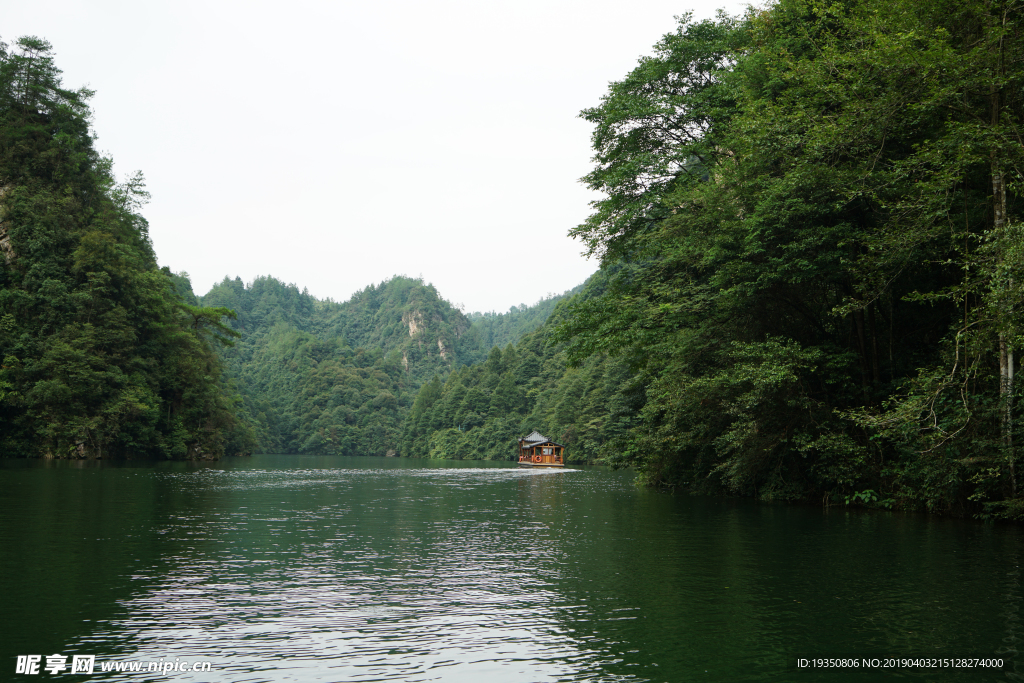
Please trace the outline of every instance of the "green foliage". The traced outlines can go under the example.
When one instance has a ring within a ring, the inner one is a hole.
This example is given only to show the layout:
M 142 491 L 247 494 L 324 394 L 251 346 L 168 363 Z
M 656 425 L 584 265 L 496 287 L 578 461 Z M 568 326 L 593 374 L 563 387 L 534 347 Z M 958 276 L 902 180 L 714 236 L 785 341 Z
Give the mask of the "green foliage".
M 617 438 L 614 461 L 637 467 L 648 484 L 776 498 L 848 501 L 960 513 L 1019 515 L 1015 445 L 1020 427 L 1013 408 L 1019 388 L 1008 381 L 1009 351 L 1021 344 L 1020 180 L 1024 157 L 1019 135 L 1024 107 L 1024 52 L 1020 38 L 1020 2 L 844 2 L 827 5 L 786 0 L 743 17 L 693 23 L 688 17 L 584 118 L 594 123 L 595 170 L 584 180 L 606 194 L 589 220 L 574 231 L 604 263 L 591 293 L 571 300 L 554 336 L 571 364 L 580 368 L 609 353 L 622 360 L 641 394 L 635 422 Z
M 524 304 L 513 306 L 505 313 L 489 312 L 485 313 L 475 312 L 467 315 L 472 324 L 470 334 L 478 334 L 482 348 L 504 347 L 511 343 L 515 343 L 525 335 L 538 329 L 552 314 L 559 303 L 570 298 L 582 290 L 584 286 L 582 284 L 560 295 L 551 295 L 542 299 L 532 306 Z
M 119 185 L 114 179 L 111 161 L 96 154 L 89 129 L 88 90 L 64 90 L 46 41 L 30 37 L 18 40 L 12 51 L 0 47 L 0 355 L 0 455 L 11 457 L 123 457 L 216 458 L 225 451 L 225 442 L 241 448 L 246 444 L 245 429 L 235 421 L 231 391 L 224 383 L 214 345 L 227 342 L 234 333 L 220 321 L 231 311 L 196 307 L 182 294 L 188 279 L 157 268 L 145 221 L 137 212 L 148 197 L 141 172 Z
M 516 439 L 535 429 L 567 446 L 567 462 L 621 462 L 618 442 L 635 421 L 639 406 L 636 400 L 642 393 L 633 381 L 633 373 L 625 362 L 600 354 L 588 358 L 578 367 L 568 367 L 564 345 L 552 340 L 553 323 L 565 314 L 566 303 L 562 302 L 554 310 L 549 321 L 538 330 L 522 337 L 517 344 L 492 348 L 484 362 L 455 370 L 443 385 L 436 379 L 422 387 L 417 395 L 412 413 L 405 423 L 400 451 L 406 457 L 511 460 L 516 457 Z M 589 282 L 575 298 L 590 296 L 599 286 Z
M 244 406 L 241 417 L 256 428 L 258 447 L 264 450 L 355 455 L 384 455 L 398 451 L 405 418 L 419 419 L 440 395 L 443 379 L 459 366 L 484 358 L 487 352 L 478 330 L 473 330 L 470 321 L 421 280 L 399 277 L 359 291 L 347 302 L 320 301 L 295 287 L 264 276 L 247 285 L 227 278 L 202 298 L 206 307 L 230 307 L 238 315 L 228 323 L 241 337 L 236 346 L 221 353 L 241 393 Z
M 502 352 L 495 340 L 518 339 L 521 332 L 540 326 L 565 296 L 546 298 L 533 307 L 515 307 L 506 314 L 477 314 L 467 317 L 420 280 L 401 276 L 361 290 L 346 302 L 320 301 L 294 286 L 264 276 L 248 284 L 226 278 L 203 297 L 202 304 L 214 310 L 230 309 L 238 313 L 225 324 L 241 335 L 236 345 L 220 352 L 242 396 L 241 422 L 251 425 L 260 450 L 355 455 L 398 454 L 457 458 L 510 457 L 508 442 L 521 434 L 517 416 L 525 410 L 528 381 L 541 366 L 534 354 L 517 361 L 515 352 Z M 459 378 L 477 375 L 466 366 L 488 368 L 485 385 L 467 387 Z M 470 441 L 460 436 L 487 426 L 487 436 L 475 431 Z M 433 434 L 453 428 L 456 434 Z

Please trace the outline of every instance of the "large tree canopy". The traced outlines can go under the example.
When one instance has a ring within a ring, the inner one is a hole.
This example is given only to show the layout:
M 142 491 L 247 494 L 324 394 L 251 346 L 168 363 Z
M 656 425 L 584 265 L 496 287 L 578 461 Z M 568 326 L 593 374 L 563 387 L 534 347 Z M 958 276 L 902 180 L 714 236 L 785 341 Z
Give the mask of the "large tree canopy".
M 596 352 L 620 353 L 644 374 L 647 391 L 641 422 L 608 451 L 657 484 L 705 489 L 720 487 L 762 497 L 877 500 L 887 505 L 1019 515 L 1015 443 L 1013 349 L 1021 344 L 1021 202 L 1024 59 L 1019 0 L 927 2 L 865 0 L 822 4 L 785 0 L 737 21 L 726 17 L 695 23 L 688 18 L 584 117 L 594 122 L 595 170 L 584 180 L 606 194 L 589 220 L 574 231 L 601 259 L 611 281 L 603 296 L 577 301 L 558 332 L 577 364 Z
M 229 432 L 233 443 L 243 449 L 251 442 L 235 429 L 233 401 L 224 386 L 214 346 L 238 335 L 220 322 L 230 310 L 190 306 L 180 298 L 171 271 L 158 269 L 144 217 L 136 213 L 148 197 L 140 172 L 119 185 L 112 174 L 112 162 L 96 153 L 89 125 L 88 91 L 63 89 L 48 42 L 29 36 L 9 47 L 0 43 L 0 375 L 0 455 L 63 457 L 147 456 L 204 458 L 220 456 Z

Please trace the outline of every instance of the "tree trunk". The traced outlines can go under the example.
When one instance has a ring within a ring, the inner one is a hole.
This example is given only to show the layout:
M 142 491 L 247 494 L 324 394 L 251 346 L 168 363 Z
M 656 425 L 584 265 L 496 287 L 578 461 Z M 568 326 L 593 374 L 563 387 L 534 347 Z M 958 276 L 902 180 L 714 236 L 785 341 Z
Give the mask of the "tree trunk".
M 870 395 L 869 362 L 867 346 L 865 336 L 865 325 L 863 309 L 856 309 L 853 313 L 860 353 L 862 380 L 862 386 L 865 403 L 870 403 Z
M 872 374 L 873 383 L 877 386 L 881 383 L 880 370 L 880 365 L 878 349 L 877 332 L 875 306 L 875 301 L 869 305 L 868 312 L 868 320 L 871 338 Z
M 1013 443 L 1013 401 L 1014 353 L 1004 332 L 999 332 L 999 362 L 1000 370 L 999 391 L 1003 409 L 1001 417 L 1002 442 L 1006 453 L 1013 497 L 1016 497 L 1015 457 Z M 993 234 L 997 240 L 1005 239 L 1004 233 L 1007 221 L 1006 180 L 1001 164 L 999 149 L 993 147 L 990 152 L 990 161 L 992 184 L 993 212 Z M 1002 106 L 1000 88 L 993 82 L 990 86 L 991 124 L 992 132 L 996 133 L 1000 127 L 1002 115 Z M 993 45 L 993 65 L 995 72 L 1001 74 L 1003 70 L 1002 55 L 1003 41 L 1001 36 Z M 992 21 L 990 28 L 995 29 L 999 23 L 1005 23 L 1006 16 L 1002 17 L 1000 22 L 990 14 Z

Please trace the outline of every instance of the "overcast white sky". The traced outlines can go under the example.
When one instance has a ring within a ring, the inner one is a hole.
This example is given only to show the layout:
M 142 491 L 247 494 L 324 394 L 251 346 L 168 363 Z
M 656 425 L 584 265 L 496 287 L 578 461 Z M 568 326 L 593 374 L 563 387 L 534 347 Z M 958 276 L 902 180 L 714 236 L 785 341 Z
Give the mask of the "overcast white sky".
M 67 87 L 91 86 L 98 148 L 111 154 L 120 177 L 141 168 L 154 198 L 144 211 L 160 263 L 188 273 L 200 295 L 224 277 L 272 275 L 320 297 L 346 301 L 356 290 L 399 274 L 425 278 L 447 299 L 472 310 L 504 310 L 578 285 L 597 268 L 567 232 L 585 219 L 596 196 L 578 181 L 591 167 L 590 124 L 577 117 L 580 110 L 598 103 L 609 82 L 623 78 L 675 22 L 674 17 L 691 9 L 698 18 L 711 17 L 719 6 L 738 14 L 746 2 L 711 0 L 385 1 L 378 2 L 182 0 L 155 2 L 132 0 L 0 0 L 0 36 L 6 41 L 33 34 L 51 41 Z

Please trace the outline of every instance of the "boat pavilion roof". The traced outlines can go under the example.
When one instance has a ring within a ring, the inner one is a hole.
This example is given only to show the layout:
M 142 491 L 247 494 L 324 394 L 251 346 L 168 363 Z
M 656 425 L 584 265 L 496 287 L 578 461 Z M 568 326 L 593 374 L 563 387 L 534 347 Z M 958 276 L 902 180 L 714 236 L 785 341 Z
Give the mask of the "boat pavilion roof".
M 555 446 L 565 448 L 565 446 L 554 441 L 542 435 L 538 431 L 534 431 L 519 440 L 523 447 L 529 447 L 543 443 L 549 443 Z
M 521 438 L 520 441 L 526 444 L 530 444 L 546 442 L 551 440 L 542 435 L 538 432 L 534 430 L 530 434 L 526 436 Z

